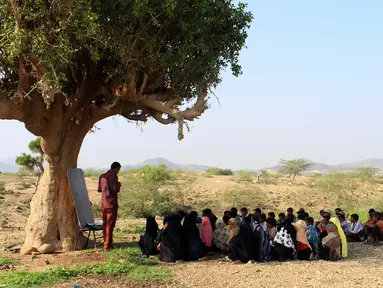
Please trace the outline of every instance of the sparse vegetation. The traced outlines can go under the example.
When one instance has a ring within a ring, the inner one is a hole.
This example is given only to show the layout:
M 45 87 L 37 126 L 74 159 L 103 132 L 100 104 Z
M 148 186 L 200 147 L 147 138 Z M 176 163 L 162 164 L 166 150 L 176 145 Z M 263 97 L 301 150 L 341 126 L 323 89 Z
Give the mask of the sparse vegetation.
M 285 174 L 289 175 L 290 182 L 294 182 L 296 176 L 303 174 L 301 173 L 307 170 L 313 165 L 312 161 L 305 159 L 285 160 L 281 159 L 280 164 L 282 166 L 280 170 L 280 174 Z
M 68 268 L 56 268 L 41 272 L 15 271 L 4 273 L 0 273 L 0 285 L 4 285 L 15 288 L 34 287 L 41 285 L 46 286 L 65 281 L 73 280 L 80 276 L 99 275 L 125 276 L 135 280 L 151 280 L 156 281 L 169 279 L 173 276 L 163 267 L 157 267 L 158 261 L 153 259 L 138 259 L 137 257 L 140 253 L 139 249 L 136 244 L 135 246 L 127 245 L 126 247 L 109 252 L 106 258 L 108 263 L 98 264 L 79 265 Z
M 233 171 L 229 169 L 213 168 L 206 170 L 206 175 L 217 176 L 229 176 L 234 175 Z
M 97 178 L 103 173 L 105 172 L 100 171 L 90 168 L 87 169 L 85 169 L 84 172 L 85 177 L 93 178 Z
M 243 170 L 244 171 L 239 171 L 237 176 L 236 179 L 238 183 L 248 183 L 253 181 L 253 174 L 252 172 Z

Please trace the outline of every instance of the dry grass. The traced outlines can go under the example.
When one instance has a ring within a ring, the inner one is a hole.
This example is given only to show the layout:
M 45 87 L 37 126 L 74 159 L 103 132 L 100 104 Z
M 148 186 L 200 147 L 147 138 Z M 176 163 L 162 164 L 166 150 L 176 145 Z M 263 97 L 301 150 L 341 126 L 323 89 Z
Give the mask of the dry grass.
M 174 275 L 174 280 L 159 281 L 134 281 L 120 277 L 102 276 L 83 277 L 76 281 L 50 287 L 70 287 L 75 284 L 79 284 L 83 287 L 93 286 L 104 287 L 264 287 L 335 287 L 339 288 L 354 287 L 382 287 L 383 283 L 381 276 L 383 272 L 383 247 L 374 247 L 361 244 L 353 244 L 349 250 L 350 258 L 337 263 L 319 261 L 238 265 L 220 264 L 215 260 L 192 263 L 181 263 L 174 265 L 166 265 Z M 287 207 L 299 208 L 304 207 L 313 213 L 328 207 L 333 209 L 343 203 L 344 207 L 351 209 L 352 205 L 366 209 L 373 203 L 378 206 L 383 192 L 382 181 L 363 183 L 356 182 L 348 183 L 354 190 L 336 190 L 337 185 L 321 178 L 298 177 L 295 184 L 291 186 L 286 178 L 274 178 L 270 181 L 264 181 L 259 184 L 244 182 L 238 183 L 237 178 L 230 176 L 214 176 L 210 178 L 199 175 L 186 190 L 188 194 L 182 199 L 199 210 L 209 206 L 218 214 L 234 205 L 246 206 L 250 208 L 261 207 L 266 210 L 285 211 Z M 29 213 L 29 202 L 34 192 L 34 187 L 13 193 L 4 193 L 0 205 L 1 217 L 8 219 L 6 227 L 0 229 L 0 247 L 23 243 L 24 235 L 23 229 Z M 81 263 L 102 263 L 104 257 L 102 252 L 89 249 L 89 253 L 77 252 L 45 256 L 40 256 L 32 261 L 30 257 L 12 256 L 19 261 L 23 269 L 42 271 L 47 268 L 44 260 L 48 259 L 52 266 L 69 266 Z M 136 241 L 144 223 L 144 219 L 119 219 L 117 223 L 116 241 L 122 243 Z M 99 203 L 100 195 L 97 191 L 97 177 L 86 178 L 90 198 L 93 203 Z M 20 182 L 17 177 L 7 176 L 0 176 L 0 182 L 6 182 L 5 190 L 16 191 L 15 186 Z M 122 182 L 128 183 L 135 175 L 127 174 L 121 177 Z M 352 197 L 352 201 L 345 201 L 344 195 Z M 33 177 L 27 180 L 33 182 Z

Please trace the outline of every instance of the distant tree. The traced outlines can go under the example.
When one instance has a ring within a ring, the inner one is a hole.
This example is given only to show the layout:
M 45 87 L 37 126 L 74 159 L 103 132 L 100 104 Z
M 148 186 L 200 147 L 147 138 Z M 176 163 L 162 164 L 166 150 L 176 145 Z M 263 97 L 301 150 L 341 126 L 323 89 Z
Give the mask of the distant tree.
M 34 140 L 30 142 L 28 146 L 31 153 L 32 154 L 22 153 L 22 155 L 17 157 L 15 161 L 17 165 L 24 167 L 31 170 L 37 170 L 39 174 L 40 175 L 44 173 L 43 160 L 44 162 L 44 154 L 41 148 L 40 143 L 40 137 L 39 137 Z
M 206 174 L 210 175 L 221 176 L 229 176 L 234 175 L 233 171 L 229 169 L 213 168 L 211 168 L 206 170 Z
M 305 159 L 285 160 L 281 159 L 280 164 L 282 166 L 279 172 L 282 174 L 286 174 L 289 175 L 290 180 L 292 183 L 295 179 L 295 177 L 302 174 L 302 172 L 306 171 L 313 165 L 312 161 Z
M 361 178 L 371 178 L 377 174 L 379 170 L 378 168 L 370 167 L 362 167 L 357 170 L 357 172 Z

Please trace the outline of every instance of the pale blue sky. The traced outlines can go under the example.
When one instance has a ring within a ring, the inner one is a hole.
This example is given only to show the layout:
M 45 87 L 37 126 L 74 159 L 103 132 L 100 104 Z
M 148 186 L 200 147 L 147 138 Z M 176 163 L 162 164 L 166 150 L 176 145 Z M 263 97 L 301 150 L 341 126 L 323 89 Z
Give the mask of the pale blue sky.
M 246 50 L 242 51 L 241 60 L 244 74 L 239 78 L 232 77 L 229 73 L 223 73 L 223 82 L 215 93 L 220 98 L 221 108 L 213 97 L 212 108 L 204 114 L 199 121 L 192 123 L 192 131 L 186 134 L 183 142 L 177 142 L 177 126 L 164 126 L 153 121 L 143 126 L 143 131 L 122 119 L 108 119 L 98 124 L 101 130 L 85 139 L 79 161 L 79 167 L 107 167 L 113 161 L 117 160 L 124 164 L 136 164 L 148 158 L 163 157 L 180 164 L 199 164 L 237 169 L 248 168 L 260 168 L 277 164 L 280 158 L 297 158 L 303 157 L 328 164 L 335 164 L 360 160 L 367 158 L 383 158 L 383 0 L 317 0 L 313 1 L 301 0 L 250 0 L 249 7 L 255 17 L 250 30 Z M 0 158 L 9 159 L 26 150 L 27 143 L 33 138 L 20 123 L 0 121 L 1 140 L 0 145 Z

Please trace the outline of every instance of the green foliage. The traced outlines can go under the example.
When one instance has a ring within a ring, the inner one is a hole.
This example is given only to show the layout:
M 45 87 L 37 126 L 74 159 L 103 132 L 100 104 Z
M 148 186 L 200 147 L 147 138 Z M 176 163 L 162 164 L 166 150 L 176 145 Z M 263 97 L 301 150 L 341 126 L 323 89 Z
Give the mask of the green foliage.
M 40 145 L 41 141 L 41 140 L 40 136 L 34 140 L 30 142 L 28 146 L 31 152 L 31 154 L 22 153 L 22 155 L 17 157 L 15 161 L 17 165 L 22 166 L 22 168 L 26 169 L 26 173 L 27 171 L 31 171 L 37 170 L 41 175 L 44 171 L 43 164 L 44 159 L 43 158 L 43 152 Z
M 280 175 L 276 174 L 272 174 L 265 170 L 262 170 L 260 176 L 260 183 L 262 184 L 273 185 L 277 185 L 280 177 Z
M 101 275 L 125 276 L 130 279 L 139 280 L 164 280 L 169 279 L 173 276 L 164 268 L 157 266 L 158 261 L 151 259 L 138 259 L 137 256 L 141 253 L 136 244 L 134 248 L 129 246 L 119 249 L 115 249 L 107 254 L 107 263 L 99 264 L 90 264 L 74 266 L 67 268 L 56 268 L 41 272 L 15 271 L 4 273 L 0 273 L 0 285 L 7 285 L 7 287 L 21 288 L 28 287 L 34 287 L 42 285 L 46 286 L 61 282 L 73 280 L 80 276 Z
M 240 171 L 237 176 L 236 179 L 237 182 L 242 183 L 249 183 L 253 181 L 253 173 L 249 171 Z
M 302 172 L 306 171 L 313 165 L 312 161 L 305 159 L 285 160 L 281 159 L 280 164 L 282 166 L 280 170 L 280 174 L 285 174 L 289 175 L 291 183 L 292 182 L 294 181 L 296 176 L 298 176 L 302 174 Z
M 103 172 L 90 168 L 84 170 L 84 175 L 85 177 L 94 178 L 98 178 Z
M 229 176 L 233 175 L 233 171 L 229 169 L 213 168 L 209 169 L 204 172 L 208 175 L 221 176 Z
M 134 177 L 132 176 L 125 181 L 120 193 L 119 204 L 119 213 L 121 217 L 146 217 L 150 215 L 156 215 L 163 216 L 181 209 L 188 210 L 192 209 L 186 196 L 190 193 L 196 177 L 192 175 L 188 175 L 169 171 L 163 166 L 157 167 L 146 167 Z
M 356 172 L 361 180 L 369 180 L 373 178 L 377 174 L 379 170 L 378 168 L 368 167 L 362 167 L 364 168 L 359 168 Z
M 0 266 L 3 265 L 18 265 L 19 263 L 19 261 L 5 257 L 6 256 L 1 256 L 0 254 Z
M 171 176 L 165 165 L 160 165 L 158 166 L 147 166 L 143 168 L 139 174 L 142 179 L 145 183 L 159 185 L 163 185 L 167 183 L 167 182 L 171 180 Z
M 5 77 L 10 80 L 13 88 L 17 87 L 18 63 L 34 54 L 45 69 L 43 77 L 34 71 L 36 79 L 36 87 L 43 89 L 45 84 L 70 96 L 74 94 L 78 77 L 84 68 L 82 64 L 91 61 L 100 67 L 109 81 L 122 84 L 130 81 L 131 71 L 143 71 L 149 76 L 151 89 L 162 90 L 171 81 L 181 98 L 188 100 L 196 96 L 196 87 L 204 83 L 208 88 L 215 87 L 220 81 L 220 70 L 230 67 L 234 75 L 241 74 L 241 68 L 238 63 L 239 52 L 244 46 L 252 16 L 246 9 L 246 5 L 242 3 L 235 4 L 230 0 L 200 0 L 196 1 L 176 0 L 151 1 L 79 0 L 73 1 L 57 0 L 53 3 L 38 0 L 17 2 L 17 10 L 12 9 L 6 0 L 0 3 L 0 45 L 1 49 L 0 62 Z

